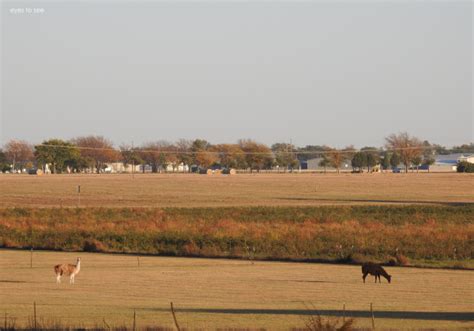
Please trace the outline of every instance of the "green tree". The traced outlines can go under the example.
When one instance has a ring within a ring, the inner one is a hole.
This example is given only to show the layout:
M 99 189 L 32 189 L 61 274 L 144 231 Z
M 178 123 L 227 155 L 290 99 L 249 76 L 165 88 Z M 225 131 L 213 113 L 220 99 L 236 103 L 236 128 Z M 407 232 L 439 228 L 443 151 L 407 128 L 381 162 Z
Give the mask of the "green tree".
M 411 161 L 412 165 L 415 167 L 416 167 L 417 172 L 419 171 L 419 167 L 421 164 L 423 160 L 421 156 L 419 155 L 417 156 L 415 156 Z
M 363 153 L 366 160 L 365 164 L 367 167 L 367 171 L 371 173 L 372 168 L 376 166 L 380 161 L 379 153 L 378 152 L 376 148 L 372 147 L 365 147 L 361 149 Z
M 455 146 L 451 149 L 451 153 L 467 153 L 469 154 L 474 153 L 474 143 L 469 143 L 471 144 L 464 144 L 460 146 Z
M 457 172 L 474 173 L 474 164 L 466 161 L 461 161 L 457 163 Z
M 73 164 L 79 161 L 80 157 L 80 153 L 77 147 L 73 144 L 69 142 L 58 139 L 52 139 L 41 142 L 43 143 L 35 146 L 35 156 L 37 161 L 39 165 L 43 167 L 50 164 L 50 169 L 52 173 L 60 173 L 64 171 L 68 165 Z
M 328 172 L 327 171 L 327 167 L 331 164 L 329 159 L 328 159 L 327 155 L 323 155 L 321 159 L 318 164 L 319 166 L 324 168 L 324 173 Z
M 145 162 L 144 161 L 141 157 L 140 149 L 138 149 L 128 145 L 121 145 L 119 148 L 121 155 L 122 161 L 124 164 L 124 166 L 132 165 L 133 168 L 132 171 L 136 170 L 134 169 L 135 165 L 143 164 Z
M 397 168 L 400 164 L 401 163 L 400 158 L 398 153 L 392 153 L 390 159 L 390 164 L 392 168 Z
M 445 146 L 438 145 L 440 144 L 433 144 L 432 147 L 435 154 L 436 155 L 447 155 L 451 153 L 450 149 L 449 151 Z
M 421 162 L 425 167 L 426 165 L 428 169 L 428 173 L 430 170 L 430 166 L 435 163 L 436 147 L 437 146 L 431 145 L 426 139 L 423 143 L 423 158 Z
M 6 172 L 11 170 L 11 168 L 10 164 L 9 164 L 6 156 L 2 149 L 0 149 L 0 172 Z
M 352 158 L 351 163 L 351 164 L 355 172 L 356 171 L 361 172 L 363 167 L 365 167 L 367 164 L 367 160 L 366 155 L 362 152 L 356 152 Z
M 391 162 L 391 154 L 385 151 L 386 152 L 383 152 L 381 159 L 381 164 L 383 169 L 385 170 L 389 169 L 391 165 L 390 160 Z
M 292 169 L 298 166 L 299 162 L 296 156 L 296 149 L 294 145 L 285 143 L 275 143 L 271 148 L 275 156 L 275 162 L 279 167 L 283 167 L 285 171 L 288 169 Z
M 436 160 L 435 159 L 434 157 L 427 157 L 423 159 L 423 163 L 422 164 L 426 166 L 427 166 L 428 170 L 429 173 L 430 171 L 430 166 L 434 164 Z
M 206 150 L 211 147 L 211 144 L 207 141 L 203 139 L 194 139 L 196 140 L 192 141 L 190 148 L 192 152 L 194 152 Z
M 71 159 L 66 160 L 64 165 L 72 170 L 72 172 L 79 172 L 92 168 L 94 164 L 94 160 L 93 159 L 81 157 L 79 153 L 79 157 Z

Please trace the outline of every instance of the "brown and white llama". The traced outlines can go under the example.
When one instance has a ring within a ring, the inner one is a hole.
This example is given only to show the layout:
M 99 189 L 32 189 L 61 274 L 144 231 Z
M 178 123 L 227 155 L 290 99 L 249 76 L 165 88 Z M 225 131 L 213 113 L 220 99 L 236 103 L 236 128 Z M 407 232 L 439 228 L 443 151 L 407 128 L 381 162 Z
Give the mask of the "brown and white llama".
M 77 260 L 76 265 L 70 264 L 59 264 L 53 267 L 56 275 L 56 283 L 61 283 L 61 276 L 65 275 L 70 277 L 70 284 L 74 284 L 75 278 L 75 276 L 79 273 L 80 269 L 80 259 L 78 256 Z

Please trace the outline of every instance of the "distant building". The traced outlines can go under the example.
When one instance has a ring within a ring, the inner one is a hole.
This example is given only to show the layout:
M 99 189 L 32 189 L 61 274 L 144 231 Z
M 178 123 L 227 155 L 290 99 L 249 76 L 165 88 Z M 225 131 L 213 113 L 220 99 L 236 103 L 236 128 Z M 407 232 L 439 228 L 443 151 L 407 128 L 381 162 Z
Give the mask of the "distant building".
M 167 164 L 165 169 L 167 173 L 168 172 L 189 172 L 189 166 L 183 163 L 179 163 L 181 164 Z
M 441 155 L 437 155 L 435 158 L 435 163 L 430 166 L 430 171 L 439 172 L 452 172 L 457 170 L 457 163 L 461 161 L 465 161 L 470 163 L 474 163 L 474 155 L 467 155 L 460 153 L 453 153 L 455 154 Z
M 113 163 L 108 163 L 106 164 L 106 168 L 104 170 L 105 173 L 132 173 L 132 169 L 133 171 L 134 172 L 139 172 L 141 171 L 140 167 L 142 167 L 140 165 L 136 165 L 128 164 L 126 165 L 122 162 L 115 162 Z
M 112 163 L 107 163 L 103 173 L 133 173 L 131 172 L 140 173 L 152 173 L 152 166 L 147 164 L 146 165 L 138 164 L 134 165 L 128 164 L 126 165 L 122 162 L 116 162 Z M 166 166 L 158 168 L 158 172 L 189 172 L 189 166 L 185 164 L 181 163 L 179 164 L 167 164 Z
M 324 167 L 320 165 L 320 164 L 323 159 L 322 157 L 317 157 L 319 158 L 308 159 L 305 166 L 304 167 L 302 163 L 302 169 L 312 170 L 317 171 L 322 171 L 326 170 L 330 171 L 334 171 L 336 170 L 334 167 L 330 166 Z M 341 166 L 340 170 L 350 170 L 352 169 L 350 161 L 345 161 Z

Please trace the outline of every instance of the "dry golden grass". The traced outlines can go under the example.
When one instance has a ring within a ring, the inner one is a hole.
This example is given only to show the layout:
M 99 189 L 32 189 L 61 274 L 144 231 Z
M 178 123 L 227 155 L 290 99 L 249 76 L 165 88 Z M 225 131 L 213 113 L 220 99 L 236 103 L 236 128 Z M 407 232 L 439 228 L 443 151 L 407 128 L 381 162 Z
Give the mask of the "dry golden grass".
M 0 207 L 25 206 L 35 207 L 68 206 L 78 206 L 77 185 L 81 185 L 81 207 L 99 206 L 118 207 L 192 207 L 278 205 L 286 206 L 295 205 L 360 204 L 407 203 L 474 203 L 474 174 L 441 173 L 386 174 L 262 174 L 226 176 L 211 176 L 192 174 L 137 174 L 133 177 L 129 175 L 50 175 L 40 176 L 18 175 L 0 175 Z
M 270 330 L 287 329 L 291 327 L 302 327 L 308 307 L 318 309 L 323 314 L 340 310 L 345 302 L 347 310 L 368 311 L 370 303 L 374 304 L 377 328 L 474 328 L 472 309 L 474 271 L 464 271 L 398 268 L 386 268 L 393 277 L 392 284 L 373 284 L 373 278 L 369 278 L 367 284 L 362 283 L 360 267 L 315 264 L 262 262 L 251 263 L 247 261 L 152 257 L 141 257 L 139 268 L 135 256 L 70 253 L 35 252 L 33 270 L 29 266 L 31 254 L 27 251 L 0 250 L 0 313 L 17 317 L 17 325 L 25 323 L 33 310 L 33 301 L 37 302 L 38 318 L 58 319 L 63 322 L 88 325 L 103 324 L 103 318 L 110 324 L 131 326 L 134 308 L 137 312 L 138 327 L 146 325 L 159 325 L 172 327 L 173 323 L 169 308 L 170 301 L 174 302 L 179 322 L 183 327 L 213 329 L 220 327 L 265 327 Z M 82 271 L 76 278 L 76 285 L 69 285 L 65 278 L 59 286 L 55 284 L 53 265 L 57 263 L 72 263 L 78 255 L 82 258 Z M 457 321 L 450 316 L 440 320 L 430 320 L 444 312 L 458 312 L 471 317 L 471 321 Z M 408 319 L 387 318 L 389 312 L 415 313 Z M 370 318 L 357 318 L 357 327 L 370 327 Z
M 381 206 L 359 205 L 355 206 L 228 207 L 192 208 L 0 208 L 0 247 L 11 248 L 29 248 L 51 250 L 152 254 L 173 256 L 218 257 L 236 257 L 245 258 L 252 256 L 258 259 L 285 259 L 300 260 L 317 259 L 321 261 L 360 262 L 369 260 L 382 262 L 395 261 L 389 265 L 404 264 L 445 267 L 473 267 L 472 250 L 472 239 L 474 235 L 474 205 L 449 206 L 435 205 L 387 205 Z M 407 257 L 403 263 L 402 258 L 395 259 L 401 254 Z

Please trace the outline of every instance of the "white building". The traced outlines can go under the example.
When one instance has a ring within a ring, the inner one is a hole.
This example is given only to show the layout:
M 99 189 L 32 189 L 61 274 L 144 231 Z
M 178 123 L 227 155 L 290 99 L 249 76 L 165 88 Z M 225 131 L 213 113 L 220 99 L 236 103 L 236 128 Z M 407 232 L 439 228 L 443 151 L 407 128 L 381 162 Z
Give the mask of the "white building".
M 130 164 L 126 165 L 122 162 L 116 162 L 112 163 L 108 163 L 106 164 L 106 168 L 104 170 L 105 173 L 131 173 L 133 169 L 133 172 L 139 172 L 140 170 L 140 165 L 134 165 L 134 166 Z
M 458 158 L 459 163 L 460 162 L 466 162 L 474 164 L 474 155 L 463 155 Z
M 320 165 L 320 164 L 323 159 L 324 158 L 320 157 L 318 158 L 308 159 L 306 162 L 306 167 L 303 168 L 303 169 L 319 171 L 326 171 L 324 170 L 331 171 L 335 171 L 337 170 L 333 167 L 329 165 L 326 168 Z M 341 166 L 340 170 L 352 170 L 351 163 L 350 161 L 344 161 L 342 165 Z

